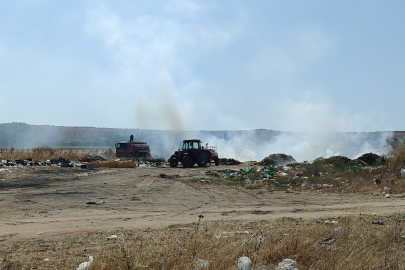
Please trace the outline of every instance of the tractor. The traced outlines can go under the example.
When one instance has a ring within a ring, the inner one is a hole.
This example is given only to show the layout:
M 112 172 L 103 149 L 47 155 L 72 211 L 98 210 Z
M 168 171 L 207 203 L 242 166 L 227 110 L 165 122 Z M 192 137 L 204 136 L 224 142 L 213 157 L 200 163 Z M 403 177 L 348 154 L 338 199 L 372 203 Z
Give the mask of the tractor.
M 216 147 L 205 145 L 205 147 L 201 145 L 203 143 L 197 139 L 192 139 L 190 140 L 184 140 L 180 142 L 179 149 L 170 157 L 169 162 L 171 167 L 177 167 L 179 162 L 182 162 L 183 167 L 188 168 L 192 167 L 197 163 L 199 167 L 205 167 L 209 163 L 214 162 L 217 167 L 219 164 L 219 160 L 217 151 Z

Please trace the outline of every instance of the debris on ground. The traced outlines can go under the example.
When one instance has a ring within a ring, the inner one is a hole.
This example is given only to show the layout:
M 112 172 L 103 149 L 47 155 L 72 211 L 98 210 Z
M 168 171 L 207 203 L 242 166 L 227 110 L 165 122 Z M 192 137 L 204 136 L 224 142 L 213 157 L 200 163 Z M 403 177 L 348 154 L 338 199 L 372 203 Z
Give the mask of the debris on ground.
M 291 259 L 284 259 L 283 261 L 279 263 L 277 268 L 274 270 L 298 270 L 296 261 Z
M 78 268 L 75 270 L 84 270 L 89 269 L 93 262 L 93 256 L 89 256 L 89 261 L 84 262 L 80 264 Z
M 252 264 L 251 259 L 245 256 L 238 258 L 238 260 L 237 265 L 239 270 L 251 270 L 252 268 Z
M 171 175 L 163 174 L 159 174 L 158 177 L 161 178 L 177 178 L 180 176 L 178 175 Z
M 378 220 L 376 221 L 372 221 L 372 224 L 380 225 L 384 225 L 384 222 L 382 220 Z
M 118 236 L 116 235 L 110 235 L 112 236 L 108 236 L 107 239 L 108 240 L 114 240 L 118 238 Z
M 86 204 L 100 205 L 106 203 L 103 201 L 90 201 L 86 202 Z
M 339 235 L 343 233 L 344 233 L 345 229 L 342 227 L 337 227 L 337 229 L 336 227 L 334 231 L 336 235 L 337 234 Z
M 81 162 L 87 162 L 102 161 L 106 161 L 106 159 L 100 156 L 96 155 L 88 155 L 78 160 Z
M 374 180 L 375 184 L 380 185 L 382 183 L 381 178 L 381 176 L 379 175 L 377 175 Z
M 204 259 L 196 259 L 194 263 L 194 269 L 201 269 L 206 270 L 204 269 L 209 269 L 209 261 Z

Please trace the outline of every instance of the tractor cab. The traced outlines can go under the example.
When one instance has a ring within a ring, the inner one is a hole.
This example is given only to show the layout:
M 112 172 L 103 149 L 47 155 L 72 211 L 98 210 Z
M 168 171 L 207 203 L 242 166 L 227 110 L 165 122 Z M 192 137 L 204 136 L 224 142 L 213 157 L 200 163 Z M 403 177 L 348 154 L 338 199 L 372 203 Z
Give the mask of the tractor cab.
M 181 142 L 180 141 L 179 150 L 187 151 L 192 150 L 196 150 L 201 149 L 201 141 L 199 140 L 185 140 Z

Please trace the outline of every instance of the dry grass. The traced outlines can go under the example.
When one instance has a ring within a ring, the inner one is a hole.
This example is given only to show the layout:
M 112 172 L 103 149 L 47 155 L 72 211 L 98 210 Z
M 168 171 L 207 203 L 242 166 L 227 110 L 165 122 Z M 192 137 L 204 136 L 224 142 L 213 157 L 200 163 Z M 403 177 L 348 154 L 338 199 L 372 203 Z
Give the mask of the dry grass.
M 286 257 L 296 260 L 300 270 L 313 269 L 405 269 L 403 257 L 405 253 L 404 216 L 399 214 L 389 217 L 360 216 L 336 219 L 338 224 L 317 223 L 313 220 L 285 219 L 274 221 L 265 221 L 246 224 L 238 222 L 217 222 L 203 223 L 201 217 L 197 223 L 184 226 L 174 226 L 157 230 L 130 230 L 110 232 L 97 232 L 74 236 L 66 236 L 43 240 L 21 241 L 4 240 L 1 250 L 2 261 L 0 269 L 74 269 L 90 255 L 95 256 L 95 261 L 91 269 L 168 269 L 199 269 L 196 266 L 198 259 L 209 260 L 209 269 L 236 269 L 237 259 L 241 256 L 249 256 L 256 268 L 266 266 L 272 269 Z M 324 239 L 329 235 L 336 240 L 334 245 L 325 244 Z M 383 220 L 386 225 L 375 225 L 370 222 L 379 219 Z M 113 233 L 118 235 L 117 240 L 107 240 L 107 236 Z M 344 227 L 344 232 L 340 234 L 333 232 L 336 227 Z M 46 257 L 50 261 L 43 261 Z
M 62 157 L 71 160 L 79 160 L 79 159 L 89 155 L 97 155 L 102 156 L 107 159 L 111 159 L 115 158 L 115 149 L 111 148 L 99 150 L 98 149 L 88 150 L 67 150 L 57 149 L 49 147 L 39 147 L 35 148 L 27 149 L 5 148 L 0 148 L 1 159 L 8 159 L 8 160 L 33 158 L 33 160 L 40 161 L 44 161 L 48 160 Z
M 398 147 L 393 149 L 389 154 L 388 156 L 388 160 L 389 168 L 394 171 L 398 173 L 400 173 L 399 172 L 401 168 L 405 168 L 405 146 L 401 146 L 403 147 Z

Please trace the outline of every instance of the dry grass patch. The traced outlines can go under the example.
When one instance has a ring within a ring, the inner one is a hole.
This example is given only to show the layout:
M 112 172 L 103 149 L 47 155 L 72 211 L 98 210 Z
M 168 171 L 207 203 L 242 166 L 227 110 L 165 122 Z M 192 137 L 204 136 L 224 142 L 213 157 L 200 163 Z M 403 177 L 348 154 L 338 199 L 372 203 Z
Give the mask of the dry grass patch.
M 405 269 L 405 262 L 402 257 L 405 252 L 404 225 L 404 216 L 399 214 L 388 217 L 362 216 L 335 219 L 337 224 L 296 219 L 288 218 L 275 221 L 264 221 L 251 223 L 233 222 L 203 222 L 202 215 L 195 224 L 171 226 L 163 229 L 128 230 L 109 232 L 96 232 L 73 236 L 65 236 L 39 240 L 23 241 L 3 240 L 1 251 L 2 261 L 0 269 L 75 269 L 80 262 L 86 261 L 88 255 L 94 256 L 95 261 L 90 269 L 196 269 L 206 260 L 209 264 L 208 269 L 236 269 L 237 259 L 241 256 L 249 256 L 256 268 L 265 266 L 272 269 L 286 257 L 297 261 L 299 269 Z M 106 240 L 111 233 L 118 236 L 116 240 Z M 383 221 L 384 225 L 371 224 L 377 220 Z
M 71 160 L 78 160 L 87 156 L 97 155 L 105 157 L 107 159 L 111 159 L 115 158 L 115 149 L 111 148 L 99 150 L 95 149 L 91 150 L 69 150 L 57 149 L 49 147 L 38 147 L 36 148 L 27 149 L 7 148 L 0 148 L 1 159 L 6 159 L 10 160 L 31 158 L 37 161 L 44 161 L 52 159 L 60 158 L 60 157 Z

